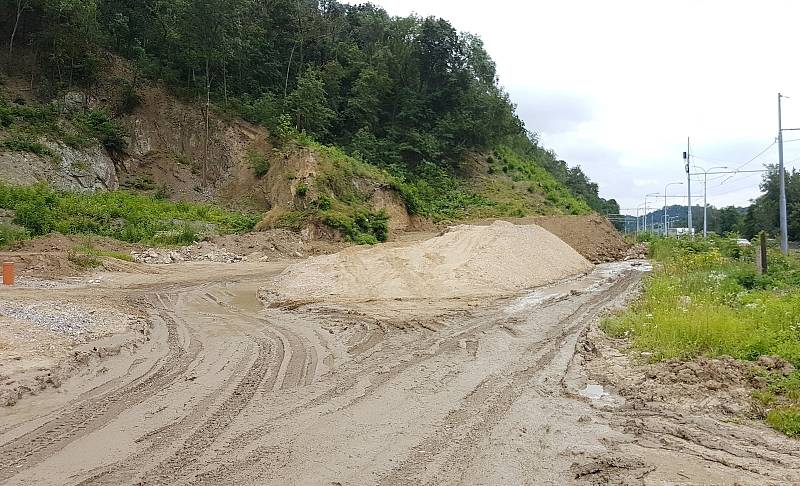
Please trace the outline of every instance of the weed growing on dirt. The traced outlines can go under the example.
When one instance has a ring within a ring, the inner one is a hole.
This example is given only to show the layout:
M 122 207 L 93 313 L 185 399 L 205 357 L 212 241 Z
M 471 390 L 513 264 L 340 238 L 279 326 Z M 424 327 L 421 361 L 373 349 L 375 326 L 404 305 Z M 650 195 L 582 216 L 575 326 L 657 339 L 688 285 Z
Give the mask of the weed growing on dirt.
M 170 201 L 122 191 L 84 194 L 57 191 L 42 185 L 18 187 L 0 184 L 0 208 L 15 210 L 14 223 L 24 228 L 34 237 L 52 232 L 67 234 L 90 234 L 106 236 L 129 242 L 163 245 L 189 244 L 201 236 L 198 227 L 208 227 L 221 234 L 250 232 L 259 218 L 255 215 L 227 211 L 213 205 Z
M 767 413 L 766 420 L 769 425 L 790 437 L 795 437 L 800 436 L 800 406 L 795 405 L 783 406 L 774 408 Z
M 13 224 L 4 223 L 0 223 L 0 248 L 9 248 L 14 246 L 20 242 L 29 239 L 30 235 L 27 229 Z
M 728 239 L 720 238 L 707 240 L 669 239 L 653 239 L 650 248 L 651 257 L 657 262 L 655 271 L 644 283 L 643 296 L 627 310 L 604 321 L 602 328 L 612 336 L 631 338 L 635 347 L 653 353 L 653 360 L 676 358 L 690 359 L 699 356 L 717 357 L 726 356 L 752 361 L 764 356 L 777 356 L 800 369 L 800 260 L 795 256 L 783 257 L 775 248 L 769 251 L 769 272 L 764 275 L 756 274 L 752 248 L 741 248 Z M 790 377 L 768 375 L 769 388 L 757 391 L 754 397 L 763 407 L 776 406 L 765 415 L 768 422 L 788 434 L 800 408 L 800 375 L 795 374 Z

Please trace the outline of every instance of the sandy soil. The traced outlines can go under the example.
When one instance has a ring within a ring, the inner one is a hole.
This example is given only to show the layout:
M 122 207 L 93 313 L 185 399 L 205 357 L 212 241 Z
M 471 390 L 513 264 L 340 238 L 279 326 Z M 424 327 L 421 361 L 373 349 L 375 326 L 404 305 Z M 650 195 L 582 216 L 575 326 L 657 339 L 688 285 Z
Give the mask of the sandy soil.
M 607 310 L 624 304 L 647 267 L 633 261 L 600 265 L 589 273 L 511 295 L 463 303 L 450 299 L 438 309 L 427 301 L 421 313 L 415 300 L 404 301 L 410 318 L 399 320 L 353 311 L 346 303 L 265 309 L 257 295 L 265 280 L 282 272 L 290 262 L 223 264 L 190 263 L 164 266 L 157 274 L 107 274 L 91 285 L 49 290 L 47 299 L 76 301 L 91 296 L 138 302 L 151 324 L 146 342 L 114 356 L 89 360 L 83 373 L 0 411 L 0 483 L 12 485 L 82 484 L 393 485 L 420 484 L 791 484 L 800 482 L 800 456 L 794 442 L 763 426 L 717 414 L 714 409 L 681 408 L 680 400 L 643 400 L 648 388 L 638 396 L 622 389 L 638 370 L 614 347 L 595 336 L 597 319 Z M 33 298 L 35 289 L 16 289 L 14 298 Z
M 535 225 L 515 225 L 501 220 L 487 226 L 462 225 L 453 227 L 439 236 L 424 241 L 406 245 L 384 245 L 368 248 L 351 248 L 335 254 L 318 257 L 293 265 L 264 288 L 261 296 L 272 304 L 318 301 L 353 302 L 496 297 L 547 284 L 560 279 L 589 271 L 593 266 L 570 247 L 550 233 Z

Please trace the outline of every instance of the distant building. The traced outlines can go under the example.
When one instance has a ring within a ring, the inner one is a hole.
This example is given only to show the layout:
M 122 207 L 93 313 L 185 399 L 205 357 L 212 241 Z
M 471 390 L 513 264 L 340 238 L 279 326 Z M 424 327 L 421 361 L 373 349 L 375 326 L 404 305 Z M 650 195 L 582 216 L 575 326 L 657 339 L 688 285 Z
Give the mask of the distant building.
M 671 236 L 684 236 L 689 235 L 694 233 L 694 231 L 690 231 L 690 228 L 686 227 L 670 227 L 667 233 Z

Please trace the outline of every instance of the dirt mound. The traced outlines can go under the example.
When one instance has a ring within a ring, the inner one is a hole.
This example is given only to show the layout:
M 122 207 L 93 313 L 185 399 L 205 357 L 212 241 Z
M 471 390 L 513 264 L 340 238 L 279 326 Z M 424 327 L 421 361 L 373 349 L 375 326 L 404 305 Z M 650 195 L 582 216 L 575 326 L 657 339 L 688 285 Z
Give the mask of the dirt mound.
M 600 263 L 620 260 L 624 258 L 629 247 L 614 227 L 610 224 L 608 220 L 598 215 L 590 215 L 588 216 L 558 216 L 534 218 L 533 222 L 556 235 L 582 255 L 593 263 Z
M 290 302 L 316 302 L 334 300 L 356 302 L 390 300 L 468 298 L 509 295 L 523 289 L 543 285 L 568 276 L 586 272 L 592 268 L 591 264 L 557 237 L 536 225 L 524 226 L 498 221 L 488 226 L 456 226 L 440 236 L 410 245 L 385 245 L 369 248 L 350 248 L 337 254 L 318 257 L 291 266 L 274 280 L 270 286 L 262 290 L 261 296 L 273 305 Z
M 211 243 L 230 252 L 241 255 L 254 256 L 296 257 L 301 256 L 329 254 L 344 248 L 347 244 L 339 242 L 310 240 L 297 233 L 281 229 L 275 229 L 235 235 L 219 236 L 211 239 Z

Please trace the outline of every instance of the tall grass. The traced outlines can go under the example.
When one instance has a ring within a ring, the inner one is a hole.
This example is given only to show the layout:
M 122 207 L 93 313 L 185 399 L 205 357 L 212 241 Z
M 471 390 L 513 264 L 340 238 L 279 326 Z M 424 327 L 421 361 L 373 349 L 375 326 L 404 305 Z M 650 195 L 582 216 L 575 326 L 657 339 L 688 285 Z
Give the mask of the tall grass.
M 725 240 L 695 242 L 674 240 L 655 240 L 651 246 L 651 257 L 658 262 L 656 270 L 645 282 L 643 297 L 625 312 L 606 321 L 603 328 L 614 336 L 631 336 L 635 346 L 653 352 L 656 359 L 727 355 L 742 359 L 752 360 L 764 355 L 777 355 L 800 367 L 800 262 L 794 257 L 786 258 L 770 251 L 771 266 L 768 275 L 757 275 L 752 260 L 752 250 L 733 249 Z
M 785 257 L 775 250 L 769 252 L 769 273 L 759 276 L 755 270 L 752 250 L 739 248 L 729 240 L 721 239 L 707 241 L 656 239 L 651 244 L 651 257 L 657 262 L 655 272 L 645 281 L 643 296 L 626 311 L 605 321 L 602 328 L 612 336 L 630 338 L 636 348 L 653 353 L 653 359 L 731 356 L 742 360 L 755 360 L 762 356 L 779 356 L 800 369 L 800 261 L 794 256 Z M 800 373 L 787 376 L 770 376 L 768 389 L 757 392 L 757 397 L 765 405 L 777 404 L 765 416 L 768 423 L 789 435 L 800 434 Z
M 219 234 L 240 233 L 251 230 L 258 219 L 257 215 L 226 211 L 214 205 L 171 201 L 122 191 L 84 194 L 57 191 L 42 185 L 19 187 L 0 184 L 0 208 L 15 210 L 14 223 L 24 228 L 34 237 L 52 232 L 67 234 L 90 234 L 106 236 L 129 242 L 169 245 L 176 244 L 187 244 L 202 236 L 199 228 L 211 228 Z

